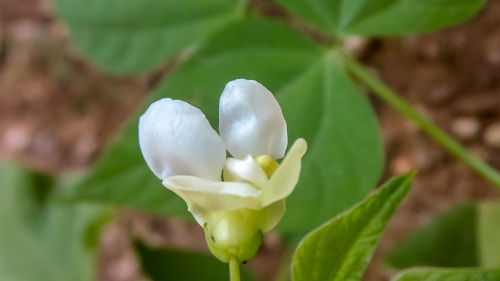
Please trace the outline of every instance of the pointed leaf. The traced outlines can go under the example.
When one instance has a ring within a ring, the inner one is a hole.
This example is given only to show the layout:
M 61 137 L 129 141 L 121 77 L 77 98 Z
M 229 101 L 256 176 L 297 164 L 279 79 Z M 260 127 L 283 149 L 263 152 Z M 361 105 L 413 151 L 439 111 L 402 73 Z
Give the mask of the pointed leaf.
M 378 241 L 386 225 L 397 207 L 409 190 L 413 174 L 407 174 L 395 178 L 391 180 L 361 203 L 334 218 L 310 233 L 301 241 L 294 255 L 292 263 L 292 275 L 294 281 L 349 281 L 360 280 L 369 261 L 376 247 Z

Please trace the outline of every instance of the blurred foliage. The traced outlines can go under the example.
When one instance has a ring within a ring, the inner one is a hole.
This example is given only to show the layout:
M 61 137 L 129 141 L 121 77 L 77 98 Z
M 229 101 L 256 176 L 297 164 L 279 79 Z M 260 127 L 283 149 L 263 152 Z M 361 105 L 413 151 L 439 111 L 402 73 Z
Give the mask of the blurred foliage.
M 0 167 L 0 224 L 3 228 L 0 232 L 0 274 L 2 280 L 13 280 L 31 281 L 48 280 L 59 281 L 76 280 L 94 280 L 95 274 L 95 248 L 98 242 L 85 239 L 90 235 L 88 226 L 94 223 L 95 219 L 103 216 L 103 209 L 86 205 L 62 205 L 52 199 L 52 192 L 48 196 L 48 190 L 52 190 L 51 178 L 38 172 L 33 173 L 13 165 L 5 165 Z M 94 227 L 92 231 L 99 232 L 101 227 Z M 99 237 L 96 232 L 92 237 Z
M 410 237 L 395 248 L 388 258 L 388 264 L 398 268 L 405 268 L 415 266 L 465 267 L 471 267 L 480 266 L 488 268 L 500 268 L 500 219 L 500 202 L 486 201 L 457 206 L 438 216 L 428 225 L 420 229 Z
M 57 13 L 68 25 L 72 38 L 84 55 L 92 62 L 108 72 L 119 74 L 136 74 L 150 71 L 162 65 L 168 59 L 189 47 L 193 47 L 203 40 L 219 27 L 232 21 L 241 13 L 244 2 L 237 0 L 219 0 L 187 1 L 181 2 L 174 0 L 79 0 L 53 0 Z
M 475 204 L 467 204 L 469 205 L 458 206 L 445 213 L 438 216 L 427 226 L 419 230 L 409 238 L 399 245 L 391 254 L 388 259 L 388 263 L 392 266 L 399 268 L 405 268 L 413 266 L 471 267 L 479 265 L 477 255 L 476 234 L 477 224 L 477 209 Z
M 462 22 L 474 15 L 484 6 L 487 0 L 351 0 L 347 1 L 337 0 L 317 0 L 313 1 L 301 0 L 278 0 L 279 3 L 288 9 L 294 14 L 313 24 L 324 31 L 338 37 L 344 37 L 350 35 L 379 36 L 401 35 L 427 32 Z
M 247 7 L 247 0 L 212 0 L 184 2 L 180 5 L 178 1 L 172 0 L 157 1 L 153 0 L 53 0 L 57 13 L 68 25 L 72 38 L 82 53 L 91 61 L 106 71 L 118 74 L 136 74 L 150 71 L 162 65 L 168 59 L 189 47 L 194 47 L 207 38 L 216 30 L 233 24 L 236 19 L 245 17 L 244 13 Z M 278 0 L 277 2 L 294 14 L 327 33 L 342 38 L 349 35 L 382 36 L 387 35 L 397 35 L 426 32 L 459 23 L 471 17 L 485 4 L 486 0 L 353 0 L 347 1 L 333 0 Z

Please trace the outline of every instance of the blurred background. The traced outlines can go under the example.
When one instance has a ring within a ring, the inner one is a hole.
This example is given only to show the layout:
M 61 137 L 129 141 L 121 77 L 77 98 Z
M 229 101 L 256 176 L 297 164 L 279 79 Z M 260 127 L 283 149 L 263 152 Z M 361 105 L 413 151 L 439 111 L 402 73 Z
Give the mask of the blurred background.
M 57 174 L 84 170 L 96 160 L 107 142 L 134 111 L 146 95 L 171 68 L 169 64 L 152 74 L 133 78 L 122 78 L 109 75 L 86 63 L 70 41 L 65 26 L 55 18 L 50 2 L 45 0 L 0 0 L 0 161 L 15 159 L 33 168 Z M 490 0 L 484 9 L 471 20 L 458 26 L 422 36 L 389 39 L 361 40 L 353 42 L 359 50 L 360 59 L 407 100 L 433 119 L 442 128 L 457 139 L 476 155 L 500 170 L 500 0 Z M 373 97 L 372 102 L 376 110 L 382 129 L 387 158 L 384 180 L 393 175 L 414 169 L 419 171 L 411 191 L 390 223 L 364 280 L 369 281 L 387 280 L 395 272 L 384 265 L 383 258 L 388 251 L 419 227 L 426 224 L 437 214 L 456 204 L 483 198 L 500 198 L 500 192 L 434 143 L 414 125 Z M 193 223 L 156 217 L 124 209 L 105 230 L 99 244 L 99 258 L 98 281 L 131 281 L 146 280 L 141 273 L 131 247 L 131 240 L 139 238 L 154 246 L 206 250 L 202 229 Z M 249 265 L 264 280 L 273 280 L 284 254 L 283 246 L 278 235 L 266 235 L 264 244 L 257 257 Z M 287 14 L 267 0 L 254 0 L 251 7 L 272 17 L 285 18 Z

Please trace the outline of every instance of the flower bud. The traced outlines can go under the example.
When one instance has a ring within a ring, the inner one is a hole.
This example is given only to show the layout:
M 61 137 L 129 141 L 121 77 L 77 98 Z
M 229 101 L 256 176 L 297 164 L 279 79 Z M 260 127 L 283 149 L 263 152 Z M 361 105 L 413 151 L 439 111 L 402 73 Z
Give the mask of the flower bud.
M 224 212 L 219 212 L 212 214 L 205 224 L 204 229 L 207 243 L 212 253 L 219 259 L 224 262 L 228 262 L 233 259 L 240 263 L 248 260 L 254 256 L 258 250 L 262 242 L 262 232 L 260 228 L 262 217 L 259 210 L 241 209 L 236 211 Z

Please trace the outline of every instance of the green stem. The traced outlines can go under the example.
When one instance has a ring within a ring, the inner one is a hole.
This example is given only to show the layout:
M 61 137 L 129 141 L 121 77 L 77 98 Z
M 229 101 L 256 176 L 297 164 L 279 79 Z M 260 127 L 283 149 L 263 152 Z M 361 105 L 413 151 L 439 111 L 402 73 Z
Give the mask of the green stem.
M 240 281 L 239 263 L 235 259 L 231 259 L 229 262 L 230 274 L 230 281 Z
M 373 92 L 403 115 L 413 121 L 434 140 L 439 143 L 450 152 L 468 165 L 478 173 L 498 187 L 500 187 L 500 174 L 494 169 L 480 159 L 469 152 L 453 139 L 440 129 L 428 118 L 421 114 L 405 101 L 401 98 L 391 89 L 378 79 L 371 74 L 361 65 L 354 59 L 348 56 L 344 56 L 345 61 L 345 65 L 352 74 L 364 84 L 370 88 Z

